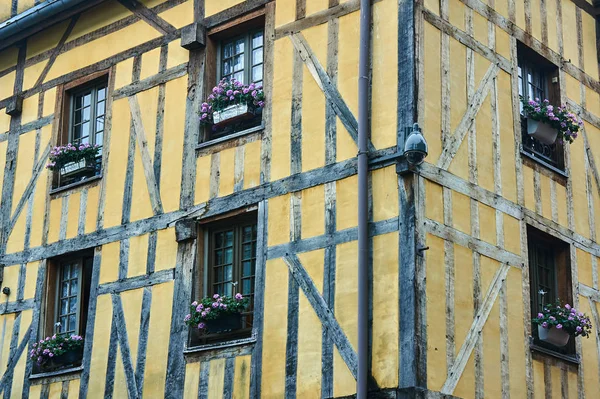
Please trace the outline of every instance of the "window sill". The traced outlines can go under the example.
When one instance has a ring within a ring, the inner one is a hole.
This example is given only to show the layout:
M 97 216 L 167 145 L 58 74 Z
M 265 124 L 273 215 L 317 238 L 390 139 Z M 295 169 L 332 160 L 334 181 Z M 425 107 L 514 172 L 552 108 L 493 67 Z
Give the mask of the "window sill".
M 83 366 L 75 367 L 48 372 L 35 374 L 30 375 L 29 379 L 33 381 L 34 380 L 39 380 L 58 377 L 63 376 L 72 376 L 80 374 L 83 370 Z
M 549 356 L 563 361 L 571 364 L 578 365 L 582 362 L 577 355 L 568 355 L 559 353 L 554 351 L 550 349 L 544 348 L 534 344 L 530 344 L 530 349 L 532 352 L 536 352 L 542 355 Z
M 255 337 L 247 337 L 249 338 L 244 338 L 216 343 L 197 346 L 186 348 L 184 351 L 184 355 L 190 355 L 197 354 L 210 351 L 231 348 L 253 344 L 257 341 Z
M 556 167 L 551 165 L 543 160 L 521 149 L 520 153 L 524 157 L 535 162 L 536 163 L 548 169 L 563 178 L 568 179 L 569 177 L 568 173 Z
M 99 175 L 90 177 L 77 182 L 73 183 L 63 186 L 51 189 L 49 194 L 52 195 L 64 192 L 65 191 L 81 186 L 89 184 L 99 180 L 102 178 L 102 174 Z
M 221 137 L 200 143 L 196 146 L 196 150 L 200 150 L 209 147 L 225 142 L 235 139 L 243 137 L 251 134 L 257 132 L 264 130 L 264 123 L 261 123 L 260 125 L 247 129 Z

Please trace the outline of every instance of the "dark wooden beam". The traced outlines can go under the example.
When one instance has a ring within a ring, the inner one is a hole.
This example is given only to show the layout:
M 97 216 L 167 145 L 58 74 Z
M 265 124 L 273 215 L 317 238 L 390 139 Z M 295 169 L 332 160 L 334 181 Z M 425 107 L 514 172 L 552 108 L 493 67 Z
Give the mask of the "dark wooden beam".
M 173 36 L 177 33 L 177 29 L 144 5 L 136 0 L 118 0 L 120 3 L 140 18 L 164 35 L 169 36 Z

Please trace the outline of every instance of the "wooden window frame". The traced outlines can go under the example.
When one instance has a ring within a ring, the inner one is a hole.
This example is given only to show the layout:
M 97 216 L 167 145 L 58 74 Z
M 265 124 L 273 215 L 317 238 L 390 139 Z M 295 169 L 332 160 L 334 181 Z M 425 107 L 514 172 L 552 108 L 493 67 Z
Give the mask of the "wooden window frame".
M 527 72 L 533 71 L 542 77 L 542 90 L 545 96 L 553 106 L 561 106 L 560 86 L 559 79 L 560 79 L 559 68 L 554 64 L 533 50 L 522 43 L 518 42 L 517 50 L 519 82 L 519 94 L 525 98 L 528 86 L 524 78 Z M 521 114 L 520 118 L 521 122 L 521 154 L 537 162 L 551 170 L 561 175 L 565 176 L 565 155 L 564 145 L 558 141 L 551 145 L 543 144 L 532 138 L 528 138 L 526 131 L 526 127 L 527 119 Z M 520 110 L 522 113 L 522 105 L 519 103 Z M 539 150 L 534 147 L 538 146 Z
M 570 245 L 560 239 L 545 233 L 528 225 L 527 228 L 527 237 L 529 260 L 530 290 L 530 301 L 531 317 L 534 318 L 541 311 L 541 296 L 539 293 L 539 271 L 534 261 L 536 246 L 553 251 L 550 255 L 553 264 L 549 266 L 554 269 L 554 291 L 544 302 L 545 304 L 552 303 L 558 298 L 564 303 L 573 304 L 573 295 L 572 278 L 570 260 Z M 569 343 L 563 348 L 556 347 L 552 345 L 539 340 L 537 330 L 537 326 L 532 323 L 532 349 L 540 352 L 558 356 L 572 362 L 577 362 L 575 343 L 575 339 L 570 339 Z
M 259 46 L 263 48 L 263 59 L 260 65 L 262 66 L 263 72 L 261 82 L 264 80 L 264 26 L 259 28 L 255 28 L 244 33 L 243 34 L 224 38 L 219 41 L 217 47 L 217 77 L 216 81 L 219 82 L 222 78 L 223 75 L 224 45 L 236 41 L 240 39 L 244 39 L 244 51 L 243 53 L 245 58 L 244 63 L 244 84 L 254 83 L 252 79 L 252 70 L 255 65 L 253 65 L 252 53 L 254 49 L 252 44 L 253 36 L 259 32 L 263 33 L 263 46 Z M 229 75 L 234 76 L 233 72 Z
M 264 30 L 265 24 L 265 8 L 263 7 L 254 11 L 225 22 L 208 30 L 206 36 L 204 84 L 203 100 L 210 95 L 212 89 L 219 82 L 221 74 L 221 42 L 236 37 L 240 37 L 250 31 L 255 32 L 259 30 Z M 260 115 L 260 120 L 247 128 L 220 135 L 216 135 L 212 134 L 211 126 L 202 125 L 198 139 L 199 143 L 220 142 L 225 139 L 238 137 L 245 132 L 250 133 L 256 131 L 256 127 L 262 125 L 262 115 Z M 263 51 L 263 83 L 264 81 L 264 68 L 267 61 L 264 57 L 264 48 Z M 263 34 L 263 47 L 265 39 Z
M 214 247 L 213 236 L 217 232 L 232 229 L 239 229 L 250 224 L 258 225 L 256 207 L 251 207 L 203 220 L 198 224 L 197 255 L 193 287 L 194 299 L 197 300 L 214 294 L 212 287 L 213 267 L 212 255 Z M 242 329 L 226 333 L 207 335 L 195 343 L 190 337 L 189 346 L 195 346 L 208 345 L 252 337 L 254 310 L 253 302 L 256 291 L 255 279 L 252 288 L 251 301 L 249 309 L 243 313 L 243 323 L 246 324 Z M 233 294 L 242 290 L 241 284 L 242 266 L 240 258 L 241 250 L 241 235 L 239 239 L 234 236 L 234 242 L 237 247 L 234 251 L 234 260 L 233 281 L 238 281 L 237 290 L 232 290 Z M 261 251 L 256 240 L 256 252 Z M 259 265 L 255 264 L 254 276 Z

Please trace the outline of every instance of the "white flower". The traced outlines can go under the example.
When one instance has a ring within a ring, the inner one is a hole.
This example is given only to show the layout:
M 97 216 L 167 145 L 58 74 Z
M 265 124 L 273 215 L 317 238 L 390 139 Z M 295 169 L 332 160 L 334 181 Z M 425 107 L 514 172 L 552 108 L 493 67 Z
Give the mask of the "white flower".
M 546 292 L 542 289 L 543 290 L 539 290 L 538 293 L 543 296 L 544 295 L 547 293 L 548 292 Z

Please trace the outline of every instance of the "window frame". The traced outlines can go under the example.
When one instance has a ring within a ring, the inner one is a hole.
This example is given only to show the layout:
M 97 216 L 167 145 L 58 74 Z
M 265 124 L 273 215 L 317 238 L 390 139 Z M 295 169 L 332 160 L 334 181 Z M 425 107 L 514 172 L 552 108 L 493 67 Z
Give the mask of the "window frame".
M 261 79 L 261 86 L 264 79 L 264 27 L 254 28 L 242 34 L 224 37 L 218 41 L 216 55 L 217 53 L 216 66 L 217 74 L 216 81 L 218 82 L 223 78 L 224 47 L 226 44 L 233 43 L 242 38 L 244 39 L 244 70 L 243 68 L 244 76 L 244 84 L 249 85 L 250 83 L 254 83 L 252 79 L 252 69 L 257 65 L 253 65 L 252 53 L 254 49 L 252 46 L 253 36 L 257 33 L 262 32 L 263 36 L 263 44 L 259 47 L 263 49 L 263 56 L 260 64 L 262 68 Z M 232 76 L 236 73 L 233 72 L 227 76 Z
M 55 296 L 54 327 L 54 334 L 63 334 L 59 332 L 56 325 L 60 321 L 61 313 L 60 315 L 61 299 L 61 287 L 63 282 L 62 277 L 65 266 L 71 266 L 76 265 L 78 270 L 77 287 L 78 285 L 76 308 L 76 312 L 75 331 L 71 334 L 80 335 L 81 329 L 82 297 L 84 294 L 82 291 L 84 275 L 83 274 L 83 269 L 84 257 L 80 257 L 70 260 L 66 260 L 59 263 L 55 283 Z M 64 334 L 69 334 L 68 327 L 68 317 L 67 318 L 67 330 Z M 73 296 L 67 296 L 68 299 Z
M 92 97 L 90 105 L 90 127 L 94 127 L 93 132 L 88 132 L 88 143 L 91 145 L 99 144 L 96 141 L 96 136 L 98 132 L 95 128 L 97 123 L 92 123 L 92 121 L 96 122 L 97 116 L 98 92 L 102 86 L 105 90 L 105 97 L 103 101 L 105 102 L 104 111 L 104 119 L 102 134 L 104 139 L 106 120 L 106 116 L 108 100 L 108 87 L 109 83 L 107 79 L 99 78 L 87 83 L 76 87 L 69 92 L 69 109 L 68 107 L 69 116 L 67 136 L 67 143 L 74 143 L 73 135 L 74 131 L 75 98 L 91 90 Z M 101 148 L 103 143 L 99 143 Z

